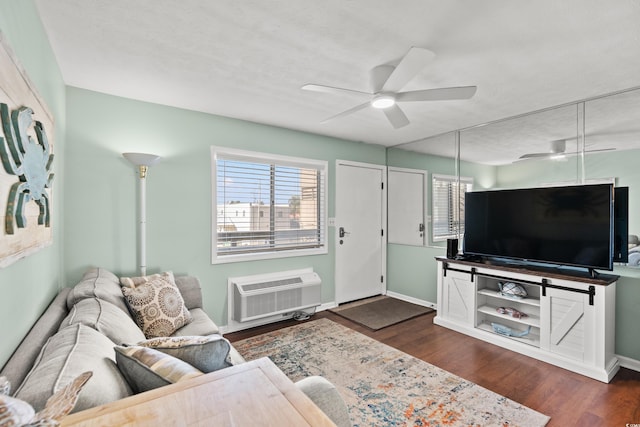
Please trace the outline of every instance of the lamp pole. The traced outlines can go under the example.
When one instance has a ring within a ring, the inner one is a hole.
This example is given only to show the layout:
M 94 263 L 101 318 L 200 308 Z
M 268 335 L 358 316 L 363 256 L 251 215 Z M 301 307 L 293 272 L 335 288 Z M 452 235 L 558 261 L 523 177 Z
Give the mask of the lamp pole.
M 138 231 L 139 267 L 141 276 L 146 276 L 146 179 L 148 167 L 158 162 L 161 158 L 157 155 L 141 153 L 122 153 L 125 158 L 138 167 L 139 181 L 139 224 Z

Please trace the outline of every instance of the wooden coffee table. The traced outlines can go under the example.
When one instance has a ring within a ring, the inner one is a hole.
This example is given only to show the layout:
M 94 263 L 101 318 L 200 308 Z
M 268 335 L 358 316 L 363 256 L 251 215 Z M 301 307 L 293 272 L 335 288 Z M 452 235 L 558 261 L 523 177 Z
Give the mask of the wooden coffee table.
M 250 426 L 336 426 L 333 422 L 266 357 L 140 394 L 70 415 L 63 419 L 62 426 L 231 426 L 237 427 Z

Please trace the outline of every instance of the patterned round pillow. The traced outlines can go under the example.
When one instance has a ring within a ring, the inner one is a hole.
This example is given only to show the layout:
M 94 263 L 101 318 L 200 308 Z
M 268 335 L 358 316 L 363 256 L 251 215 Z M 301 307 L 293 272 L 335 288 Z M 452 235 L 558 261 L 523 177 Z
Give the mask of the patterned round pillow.
M 527 297 L 527 292 L 523 286 L 512 282 L 499 282 L 500 294 L 507 297 L 520 299 Z

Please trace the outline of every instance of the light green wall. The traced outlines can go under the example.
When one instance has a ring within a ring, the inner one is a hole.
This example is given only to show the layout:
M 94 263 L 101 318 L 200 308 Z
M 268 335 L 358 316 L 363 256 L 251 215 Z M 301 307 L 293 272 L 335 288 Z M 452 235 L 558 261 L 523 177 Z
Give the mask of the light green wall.
M 61 222 L 64 172 L 65 124 L 65 89 L 61 75 L 40 21 L 33 1 L 28 0 L 0 2 L 0 30 L 53 114 L 55 122 L 55 157 L 53 168 L 56 175 L 53 187 L 52 209 L 53 245 L 0 270 L 0 289 L 2 296 L 0 300 L 0 366 L 2 366 L 56 293 L 57 289 L 64 285 L 64 277 L 62 269 L 62 250 L 63 226 Z
M 333 233 L 329 233 L 329 253 L 325 255 L 215 265 L 211 265 L 211 178 L 210 147 L 214 145 L 324 160 L 329 162 L 329 216 L 334 214 L 335 159 L 341 159 L 377 164 L 385 164 L 385 147 L 345 141 L 300 132 L 110 96 L 75 88 L 67 88 L 68 117 L 67 172 L 65 207 L 65 268 L 70 278 L 78 279 L 87 267 L 92 265 L 104 267 L 120 275 L 136 274 L 137 182 L 135 170 L 120 154 L 128 151 L 153 153 L 163 156 L 162 161 L 150 168 L 147 180 L 147 271 L 173 270 L 177 274 L 196 275 L 202 283 L 205 309 L 219 325 L 226 325 L 227 277 L 311 267 L 323 278 L 323 302 L 334 301 L 334 268 Z

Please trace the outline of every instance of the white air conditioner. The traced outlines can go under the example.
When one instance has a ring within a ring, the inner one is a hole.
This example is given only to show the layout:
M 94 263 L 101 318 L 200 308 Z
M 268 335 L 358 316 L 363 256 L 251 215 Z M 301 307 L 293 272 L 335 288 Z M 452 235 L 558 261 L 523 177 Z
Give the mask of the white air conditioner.
M 259 275 L 239 277 L 229 279 L 233 286 L 233 320 L 240 322 L 244 322 L 285 313 L 291 313 L 321 305 L 321 278 L 311 269 L 306 269 Z

